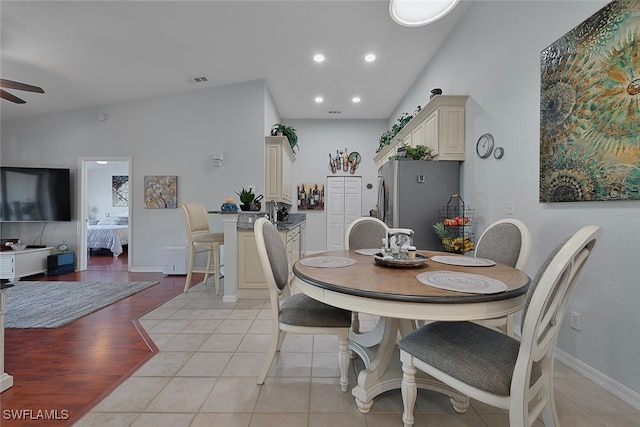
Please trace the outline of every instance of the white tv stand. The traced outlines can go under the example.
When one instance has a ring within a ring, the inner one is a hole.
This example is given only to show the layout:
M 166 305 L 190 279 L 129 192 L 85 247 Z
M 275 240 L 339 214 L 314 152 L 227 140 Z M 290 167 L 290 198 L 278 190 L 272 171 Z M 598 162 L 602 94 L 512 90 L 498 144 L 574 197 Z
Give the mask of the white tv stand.
M 7 279 L 11 281 L 15 281 L 23 277 L 46 272 L 47 270 L 47 258 L 51 253 L 52 247 L 39 248 L 27 249 L 19 251 L 0 251 L 0 279 Z

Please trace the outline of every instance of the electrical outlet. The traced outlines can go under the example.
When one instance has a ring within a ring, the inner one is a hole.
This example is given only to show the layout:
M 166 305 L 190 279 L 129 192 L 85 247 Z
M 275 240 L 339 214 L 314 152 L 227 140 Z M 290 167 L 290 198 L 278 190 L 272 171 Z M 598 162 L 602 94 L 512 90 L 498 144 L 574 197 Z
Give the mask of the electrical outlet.
M 571 311 L 569 317 L 569 323 L 571 328 L 578 331 L 582 331 L 581 314 Z

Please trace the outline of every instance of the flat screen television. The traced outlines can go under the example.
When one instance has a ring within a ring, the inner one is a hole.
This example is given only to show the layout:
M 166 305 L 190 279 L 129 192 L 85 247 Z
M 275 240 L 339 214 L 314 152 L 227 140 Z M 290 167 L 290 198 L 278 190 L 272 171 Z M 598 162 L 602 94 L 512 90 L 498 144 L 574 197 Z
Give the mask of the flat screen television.
M 71 202 L 70 169 L 52 168 L 2 167 L 0 169 L 0 222 L 34 222 L 71 221 Z

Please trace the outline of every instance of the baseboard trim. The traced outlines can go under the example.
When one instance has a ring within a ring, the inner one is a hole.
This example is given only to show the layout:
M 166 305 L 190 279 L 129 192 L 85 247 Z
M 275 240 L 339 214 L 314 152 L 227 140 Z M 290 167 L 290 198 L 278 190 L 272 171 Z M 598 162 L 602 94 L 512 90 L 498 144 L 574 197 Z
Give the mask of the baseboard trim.
M 563 351 L 556 348 L 555 357 L 556 359 L 570 368 L 603 388 L 607 391 L 634 407 L 636 410 L 640 410 L 640 394 L 600 372 L 578 359 Z

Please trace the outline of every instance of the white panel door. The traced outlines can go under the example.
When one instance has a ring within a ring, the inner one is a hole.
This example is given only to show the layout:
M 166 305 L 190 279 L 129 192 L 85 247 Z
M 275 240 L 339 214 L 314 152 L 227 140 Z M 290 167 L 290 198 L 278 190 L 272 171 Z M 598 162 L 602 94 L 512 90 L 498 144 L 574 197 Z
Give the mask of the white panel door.
M 362 216 L 362 205 L 361 182 L 361 177 L 349 177 L 345 179 L 345 195 L 344 204 L 345 208 L 344 213 L 345 218 L 344 225 L 344 233 L 350 223 L 354 220 Z
M 327 215 L 327 251 L 344 249 L 344 240 L 347 227 L 353 220 L 361 216 L 362 210 L 361 177 L 328 177 L 327 182 L 327 188 L 325 202 L 325 207 Z
M 339 250 L 343 248 L 344 234 L 344 224 L 345 220 L 344 213 L 345 183 L 343 177 L 329 177 L 327 183 L 327 190 L 325 193 L 325 206 L 327 217 L 327 250 Z

